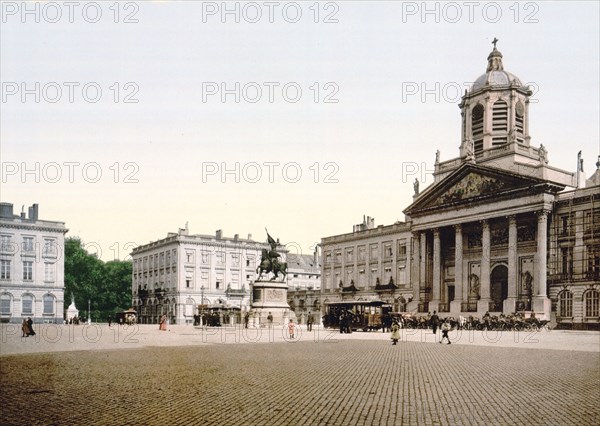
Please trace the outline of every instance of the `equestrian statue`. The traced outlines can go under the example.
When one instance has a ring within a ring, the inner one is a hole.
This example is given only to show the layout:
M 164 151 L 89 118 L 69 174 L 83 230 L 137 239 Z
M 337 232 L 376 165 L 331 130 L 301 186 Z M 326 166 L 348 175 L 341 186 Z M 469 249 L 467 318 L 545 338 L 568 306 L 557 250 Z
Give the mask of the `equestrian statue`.
M 280 272 L 282 275 L 282 281 L 284 281 L 287 275 L 287 263 L 279 261 L 278 258 L 282 255 L 275 250 L 279 243 L 273 239 L 265 228 L 267 235 L 267 241 L 271 248 L 270 250 L 262 249 L 262 253 L 260 265 L 257 268 L 258 280 L 260 280 L 263 272 L 269 273 L 273 273 L 272 281 L 276 280 Z

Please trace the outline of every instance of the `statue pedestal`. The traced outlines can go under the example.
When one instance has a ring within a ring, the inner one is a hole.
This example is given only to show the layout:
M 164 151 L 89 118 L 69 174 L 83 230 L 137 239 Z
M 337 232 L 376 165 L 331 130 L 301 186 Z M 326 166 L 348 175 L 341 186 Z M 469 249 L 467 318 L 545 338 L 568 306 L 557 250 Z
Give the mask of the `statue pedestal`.
M 290 312 L 290 308 L 287 302 L 287 292 L 288 290 L 287 283 L 274 281 L 255 281 L 252 286 L 252 293 L 251 316 L 254 326 L 263 327 L 268 327 L 268 315 L 271 314 L 273 318 L 273 326 L 283 327 L 289 320 Z

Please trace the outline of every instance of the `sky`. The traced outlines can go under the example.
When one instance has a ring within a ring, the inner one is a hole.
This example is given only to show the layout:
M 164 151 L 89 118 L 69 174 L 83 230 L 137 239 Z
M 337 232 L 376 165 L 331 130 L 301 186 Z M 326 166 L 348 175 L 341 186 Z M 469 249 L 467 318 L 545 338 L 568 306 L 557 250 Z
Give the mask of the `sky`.
M 414 178 L 421 180 L 421 189 L 431 184 L 436 149 L 442 162 L 460 155 L 460 96 L 485 70 L 494 37 L 505 68 L 531 87 L 530 130 L 533 146 L 545 145 L 551 166 L 573 172 L 581 149 L 588 178 L 594 171 L 600 150 L 599 119 L 599 2 L 135 2 L 2 2 L 0 22 L 0 153 L 2 165 L 1 201 L 13 203 L 16 212 L 38 202 L 41 219 L 65 221 L 69 237 L 78 237 L 104 260 L 125 259 L 133 247 L 163 238 L 188 224 L 190 234 L 213 234 L 221 228 L 224 235 L 266 241 L 265 227 L 294 253 L 310 254 L 323 237 L 347 233 L 368 214 L 378 226 L 405 220 L 403 211 L 412 201 Z

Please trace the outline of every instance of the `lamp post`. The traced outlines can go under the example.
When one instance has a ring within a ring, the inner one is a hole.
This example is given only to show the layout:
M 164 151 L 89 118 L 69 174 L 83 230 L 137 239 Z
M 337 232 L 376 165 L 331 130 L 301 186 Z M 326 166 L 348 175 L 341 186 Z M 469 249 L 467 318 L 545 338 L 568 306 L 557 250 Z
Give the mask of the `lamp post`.
M 91 302 L 89 298 L 88 301 L 88 324 L 91 324 Z
M 204 289 L 204 285 L 202 285 L 201 288 L 201 302 L 200 307 L 201 305 L 200 318 L 200 325 L 202 328 L 203 324 L 203 309 L 204 311 L 203 305 L 204 307 L 203 299 Z

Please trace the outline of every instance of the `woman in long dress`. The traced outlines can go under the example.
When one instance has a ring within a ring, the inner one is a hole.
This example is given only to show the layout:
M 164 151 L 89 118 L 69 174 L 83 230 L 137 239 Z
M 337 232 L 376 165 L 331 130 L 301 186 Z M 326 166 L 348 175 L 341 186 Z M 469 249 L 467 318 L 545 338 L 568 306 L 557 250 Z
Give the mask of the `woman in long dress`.
M 395 319 L 391 327 L 391 335 L 392 345 L 396 345 L 398 342 L 400 338 L 400 328 L 399 324 Z
M 166 315 L 162 315 L 160 319 L 160 321 L 159 330 L 163 331 L 167 331 L 167 319 Z

